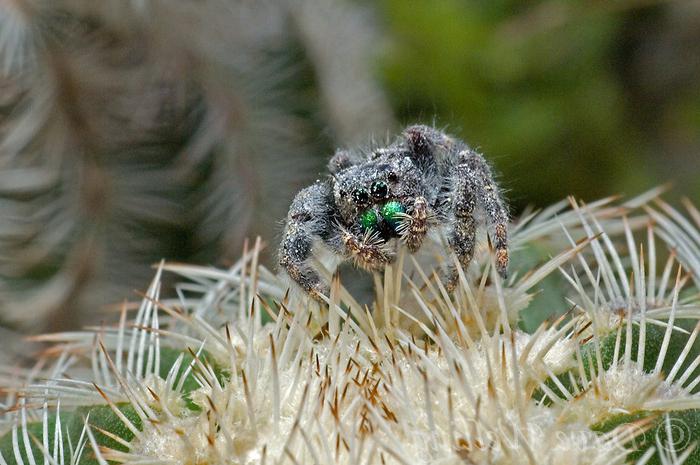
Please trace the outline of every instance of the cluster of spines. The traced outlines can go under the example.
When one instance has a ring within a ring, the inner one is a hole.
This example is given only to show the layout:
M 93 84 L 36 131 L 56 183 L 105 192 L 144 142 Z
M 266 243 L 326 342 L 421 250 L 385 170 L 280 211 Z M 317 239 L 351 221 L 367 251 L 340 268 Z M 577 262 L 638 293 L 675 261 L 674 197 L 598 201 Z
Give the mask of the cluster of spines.
M 700 377 L 694 374 L 698 358 L 687 364 L 699 325 L 684 339 L 679 319 L 699 320 L 700 308 L 693 294 L 684 298 L 681 289 L 691 281 L 679 270 L 674 281 L 666 270 L 677 268 L 672 256 L 656 279 L 654 225 L 642 216 L 631 216 L 633 206 L 616 206 L 605 202 L 564 211 L 560 207 L 528 217 L 515 230 L 514 243 L 569 240 L 571 246 L 525 275 L 501 282 L 488 250 L 479 256 L 482 271 L 459 269 L 461 285 L 453 295 L 413 260 L 399 263 L 376 277 L 377 295 L 373 310 L 357 304 L 336 275 L 324 307 L 288 293 L 268 270 L 257 264 L 260 242 L 229 270 L 162 264 L 134 317 L 129 320 L 127 305 L 121 308 L 119 325 L 40 338 L 55 344 L 43 366 L 28 375 L 30 385 L 8 390 L 8 431 L 0 443 L 3 464 L 136 462 L 171 463 L 166 455 L 156 456 L 153 444 L 166 443 L 169 451 L 224 464 L 231 457 L 258 457 L 261 463 L 421 463 L 452 456 L 479 464 L 500 458 L 535 464 L 549 453 L 540 431 L 554 436 L 563 429 L 549 414 L 583 434 L 579 452 L 613 463 L 682 463 L 683 459 L 696 460 L 692 444 L 655 443 L 633 456 L 628 444 L 680 418 L 690 421 L 700 402 L 693 393 Z M 592 426 L 576 416 L 581 404 L 591 412 L 611 398 L 608 373 L 636 367 L 679 389 L 673 397 L 659 399 L 653 383 L 616 407 L 639 407 L 625 424 L 598 422 Z M 516 327 L 519 310 L 525 308 L 544 278 L 558 269 L 571 285 L 572 312 L 527 334 Z M 189 280 L 177 289 L 178 299 L 160 299 L 160 278 L 163 271 L 179 273 Z M 647 236 L 646 254 L 636 252 L 633 233 L 641 227 Z M 622 254 L 616 235 L 628 246 Z

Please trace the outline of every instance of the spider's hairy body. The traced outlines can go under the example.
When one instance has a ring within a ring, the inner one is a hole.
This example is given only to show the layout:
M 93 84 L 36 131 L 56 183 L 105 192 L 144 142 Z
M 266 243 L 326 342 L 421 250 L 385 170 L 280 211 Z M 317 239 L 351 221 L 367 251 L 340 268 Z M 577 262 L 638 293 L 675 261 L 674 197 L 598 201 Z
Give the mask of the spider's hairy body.
M 328 284 L 321 280 L 313 260 L 319 247 L 328 249 L 342 260 L 353 260 L 356 265 L 371 270 L 380 270 L 393 261 L 399 243 L 403 243 L 411 253 L 418 251 L 432 226 L 442 228 L 448 240 L 449 247 L 464 268 L 470 263 L 474 252 L 478 211 L 482 211 L 490 238 L 495 250 L 497 270 L 502 276 L 506 275 L 508 263 L 508 212 L 488 163 L 481 155 L 459 140 L 429 126 L 410 126 L 391 145 L 366 153 L 358 151 L 337 151 L 328 164 L 330 176 L 298 192 L 290 208 L 279 252 L 279 263 L 292 279 L 308 293 L 317 298 L 328 291 Z M 443 275 L 447 289 L 453 289 L 459 275 L 449 258 Z

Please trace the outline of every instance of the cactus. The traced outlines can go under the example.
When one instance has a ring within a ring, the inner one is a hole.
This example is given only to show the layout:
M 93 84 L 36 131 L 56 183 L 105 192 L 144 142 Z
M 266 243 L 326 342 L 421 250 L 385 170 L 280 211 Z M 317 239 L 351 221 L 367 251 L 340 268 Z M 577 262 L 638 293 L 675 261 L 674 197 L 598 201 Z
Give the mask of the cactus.
M 34 340 L 49 345 L 32 369 L 5 368 L 2 373 L 6 409 L 0 439 L 0 464 L 77 463 L 288 464 L 529 464 L 552 463 L 613 464 L 700 464 L 697 446 L 700 403 L 696 338 L 700 329 L 700 300 L 689 266 L 700 258 L 690 253 L 698 243 L 684 242 L 688 255 L 675 252 L 681 237 L 666 233 L 681 223 L 687 238 L 695 240 L 700 224 L 667 215 L 650 203 L 657 191 L 620 203 L 608 198 L 585 206 L 571 200 L 523 217 L 513 226 L 514 270 L 505 282 L 497 275 L 486 242 L 478 249 L 470 269 L 459 269 L 461 286 L 449 294 L 425 260 L 403 258 L 375 278 L 375 298 L 371 308 L 364 307 L 344 288 L 342 275 L 331 276 L 331 291 L 322 305 L 291 289 L 259 262 L 260 240 L 229 269 L 162 263 L 139 305 L 123 304 L 117 323 L 74 332 L 38 336 Z M 558 302 L 561 316 L 541 322 L 531 333 L 521 325 L 542 290 L 553 294 L 546 302 Z M 519 252 L 533 246 L 550 256 L 537 264 L 518 259 Z M 165 273 L 179 277 L 174 296 L 160 295 Z M 559 273 L 568 287 L 546 284 Z

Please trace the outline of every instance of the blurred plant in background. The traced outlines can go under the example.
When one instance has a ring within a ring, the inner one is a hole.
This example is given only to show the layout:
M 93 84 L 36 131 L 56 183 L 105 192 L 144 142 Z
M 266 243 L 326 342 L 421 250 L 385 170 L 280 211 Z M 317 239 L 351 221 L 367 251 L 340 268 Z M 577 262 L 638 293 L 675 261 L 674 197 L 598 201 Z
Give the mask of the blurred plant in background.
M 232 260 L 239 252 L 244 236 L 259 233 L 272 240 L 294 190 L 319 172 L 320 155 L 338 144 L 351 143 L 392 126 L 391 114 L 370 70 L 374 32 L 363 9 L 341 0 L 167 2 L 163 1 L 11 0 L 0 4 L 0 285 L 0 317 L 5 323 L 26 326 L 46 325 L 51 317 L 55 326 L 75 325 L 74 316 L 97 312 L 101 305 L 125 298 L 151 274 L 150 267 L 162 258 L 207 262 Z

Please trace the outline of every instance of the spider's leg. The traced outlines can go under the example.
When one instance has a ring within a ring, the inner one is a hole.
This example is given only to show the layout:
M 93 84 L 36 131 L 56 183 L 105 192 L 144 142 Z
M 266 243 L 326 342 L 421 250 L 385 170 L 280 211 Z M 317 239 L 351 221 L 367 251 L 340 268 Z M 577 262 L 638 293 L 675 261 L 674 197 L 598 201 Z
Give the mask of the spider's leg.
M 279 251 L 279 263 L 293 281 L 314 298 L 320 300 L 319 294 L 328 295 L 329 289 L 328 284 L 323 282 L 318 272 L 314 267 L 313 260 L 314 245 L 325 238 L 329 237 L 333 224 L 331 220 L 332 214 L 332 195 L 329 184 L 323 183 L 317 183 L 304 189 L 295 197 L 289 211 Z
M 328 162 L 327 167 L 331 174 L 336 174 L 345 169 L 357 163 L 358 159 L 357 155 L 352 152 L 348 150 L 342 149 L 338 149 Z
M 503 278 L 507 278 L 507 269 L 509 261 L 508 240 L 508 221 L 509 217 L 506 205 L 495 182 L 491 169 L 485 159 L 479 154 L 471 150 L 463 150 L 458 154 L 460 163 L 458 167 L 459 176 L 467 181 L 473 198 L 472 202 L 477 201 L 485 212 L 488 233 L 495 250 L 496 258 L 496 269 Z
M 414 125 L 407 128 L 403 131 L 403 136 L 413 159 L 423 168 L 434 163 L 436 157 L 440 153 L 445 153 L 453 150 L 456 142 L 453 138 L 443 132 L 431 127 L 423 125 Z
M 453 190 L 453 202 L 451 214 L 451 221 L 447 230 L 447 238 L 449 246 L 456 256 L 461 266 L 466 269 L 473 257 L 476 238 L 476 227 L 474 215 L 476 204 L 474 196 L 474 187 L 470 179 L 460 175 L 455 179 Z M 457 268 L 453 262 L 448 261 L 443 280 L 448 290 L 453 290 L 458 282 L 459 276 Z

